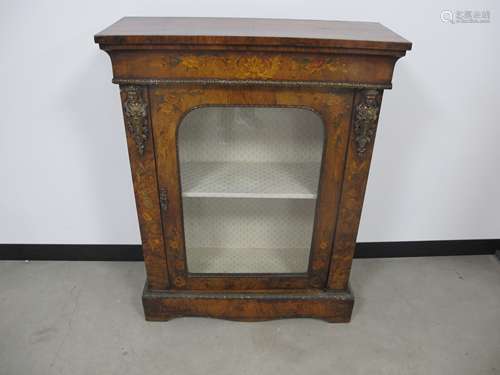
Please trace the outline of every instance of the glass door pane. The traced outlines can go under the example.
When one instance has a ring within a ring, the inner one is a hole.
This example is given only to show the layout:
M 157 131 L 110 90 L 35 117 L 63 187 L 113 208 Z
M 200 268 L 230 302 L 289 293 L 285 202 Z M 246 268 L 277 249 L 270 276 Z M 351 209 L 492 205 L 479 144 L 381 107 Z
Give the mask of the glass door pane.
M 180 126 L 178 137 L 185 239 L 188 272 L 195 273 L 307 273 L 311 244 L 324 139 L 322 119 L 310 110 L 295 108 L 249 107 L 205 107 L 188 112 Z

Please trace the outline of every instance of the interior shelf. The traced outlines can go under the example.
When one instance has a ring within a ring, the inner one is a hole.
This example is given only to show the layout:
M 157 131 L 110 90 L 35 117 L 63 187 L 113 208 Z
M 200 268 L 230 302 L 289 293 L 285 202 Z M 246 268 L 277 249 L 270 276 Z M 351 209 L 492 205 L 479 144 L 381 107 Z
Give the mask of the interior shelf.
M 264 249 L 252 248 L 187 248 L 189 260 L 189 272 L 194 273 L 284 273 L 306 273 L 309 255 L 309 249 L 303 248 L 268 248 Z
M 183 197 L 243 198 L 272 198 L 295 199 L 315 199 L 317 195 L 316 190 L 319 178 L 319 163 L 312 162 L 296 163 L 262 162 L 241 162 L 184 162 L 181 166 L 181 174 L 183 193 Z

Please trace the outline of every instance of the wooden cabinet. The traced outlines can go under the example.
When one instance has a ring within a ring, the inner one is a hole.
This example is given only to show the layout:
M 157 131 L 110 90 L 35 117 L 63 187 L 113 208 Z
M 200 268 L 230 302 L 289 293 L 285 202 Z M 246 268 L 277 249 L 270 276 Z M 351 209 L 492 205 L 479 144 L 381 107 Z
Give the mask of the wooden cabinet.
M 95 41 L 112 57 L 113 83 L 119 83 L 147 276 L 143 299 L 146 320 L 164 320 L 184 316 L 204 316 L 247 321 L 310 316 L 332 322 L 349 322 L 354 301 L 348 282 L 383 91 L 390 88 L 394 64 L 412 44 L 378 23 L 322 21 L 188 18 L 124 18 L 95 36 Z

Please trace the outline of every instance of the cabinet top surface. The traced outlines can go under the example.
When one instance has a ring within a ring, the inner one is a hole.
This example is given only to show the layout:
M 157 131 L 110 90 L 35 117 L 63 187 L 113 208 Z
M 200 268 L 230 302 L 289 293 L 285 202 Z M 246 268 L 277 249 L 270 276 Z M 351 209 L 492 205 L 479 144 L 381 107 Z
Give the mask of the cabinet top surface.
M 121 19 L 101 32 L 95 35 L 95 42 L 104 45 L 176 44 L 209 45 L 285 46 L 296 47 L 319 47 L 386 50 L 403 51 L 411 49 L 411 42 L 405 39 L 379 23 L 368 22 L 270 19 L 229 18 L 181 18 L 159 17 L 126 17 Z

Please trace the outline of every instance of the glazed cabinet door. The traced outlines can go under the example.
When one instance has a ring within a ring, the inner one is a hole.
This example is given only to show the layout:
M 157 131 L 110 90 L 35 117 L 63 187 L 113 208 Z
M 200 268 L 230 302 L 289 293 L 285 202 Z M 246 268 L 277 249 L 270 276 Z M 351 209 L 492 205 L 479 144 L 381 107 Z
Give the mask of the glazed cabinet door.
M 201 87 L 180 86 L 153 86 L 149 88 L 149 97 L 161 216 L 170 285 L 177 289 L 212 290 L 309 289 L 326 287 L 349 135 L 353 94 L 351 90 L 326 90 L 207 86 Z

